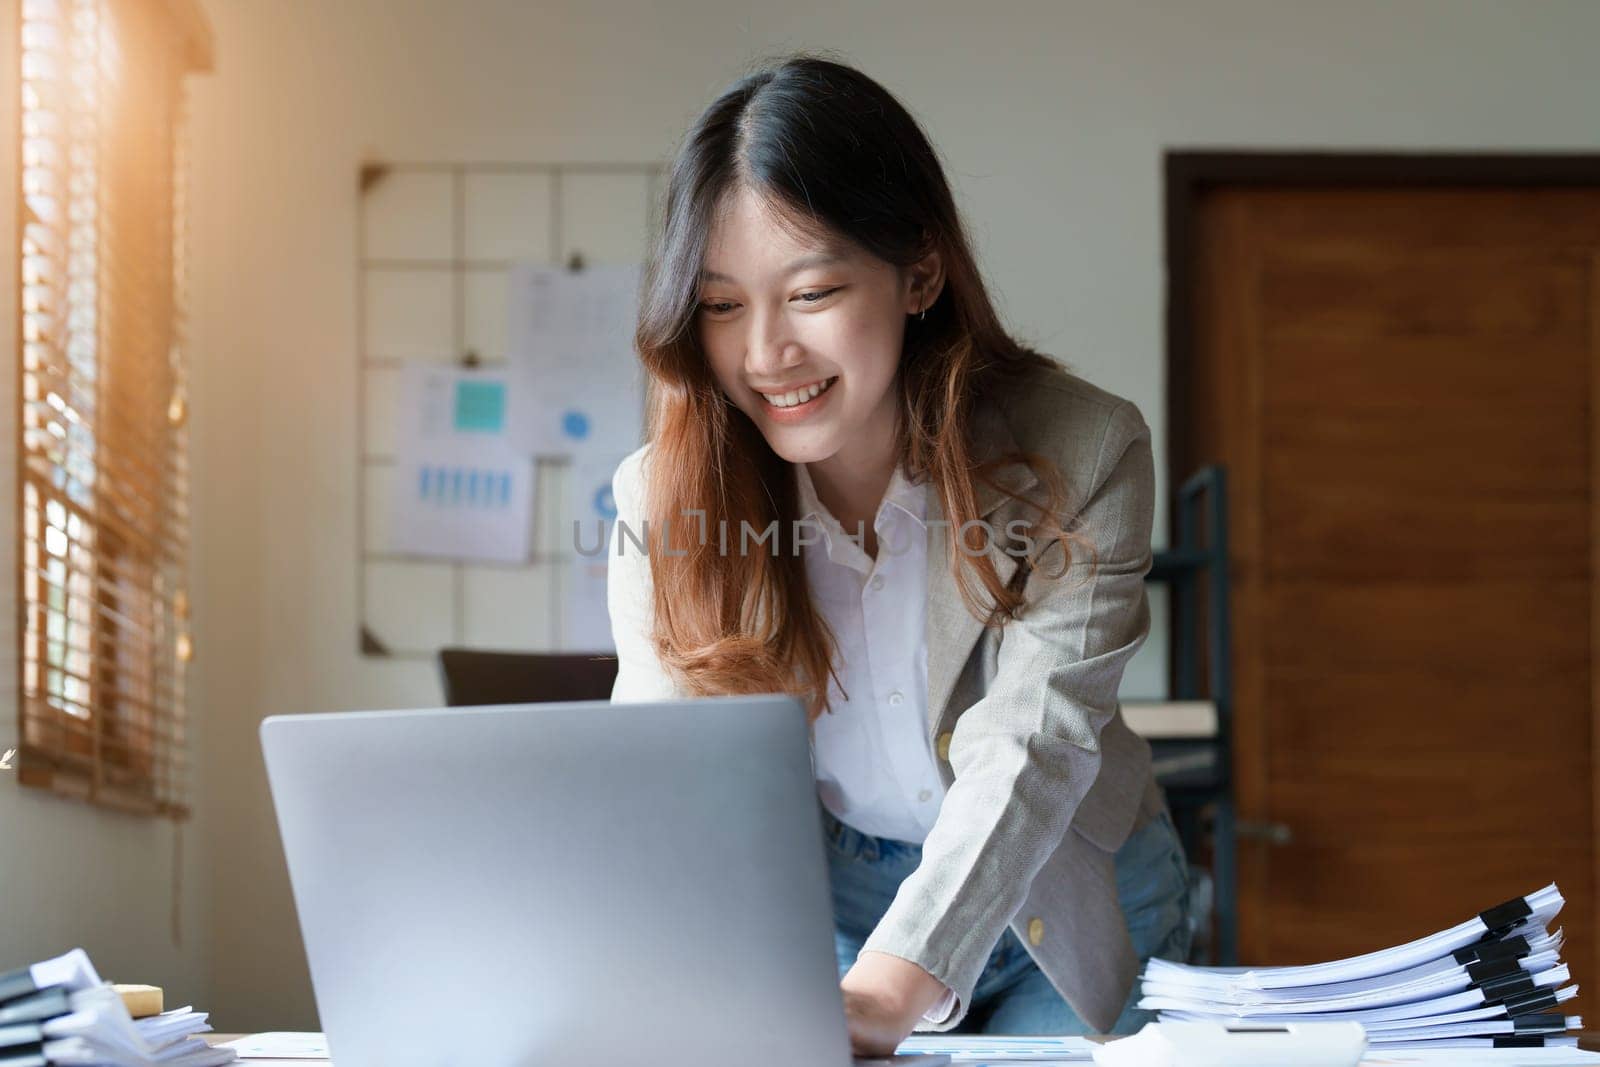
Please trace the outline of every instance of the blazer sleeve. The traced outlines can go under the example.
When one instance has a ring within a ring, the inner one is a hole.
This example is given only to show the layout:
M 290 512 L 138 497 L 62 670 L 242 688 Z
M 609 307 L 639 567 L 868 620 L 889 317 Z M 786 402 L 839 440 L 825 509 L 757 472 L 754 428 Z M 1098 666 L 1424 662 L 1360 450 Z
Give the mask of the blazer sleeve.
M 607 605 L 619 668 L 611 696 L 612 702 L 642 702 L 671 699 L 679 695 L 670 676 L 657 657 L 651 637 L 653 618 L 653 587 L 649 559 L 639 545 L 646 543 L 643 502 L 645 446 L 626 457 L 619 465 L 611 481 L 616 514 L 608 539 L 607 558 Z M 632 532 L 633 540 L 623 536 L 624 527 Z
M 1149 429 L 1136 406 L 1125 400 L 1110 406 L 1080 523 L 1099 551 L 1098 568 L 1087 582 L 1088 553 L 1075 549 L 1071 567 L 1059 580 L 1061 552 L 1051 551 L 1027 580 L 1025 610 L 1001 629 L 995 675 L 986 693 L 958 717 L 948 751 L 954 778 L 925 844 L 919 867 L 904 880 L 888 910 L 862 947 L 916 962 L 956 993 L 957 1007 L 936 1029 L 947 1030 L 958 1024 L 970 1008 L 974 987 L 993 947 L 1021 906 L 1035 876 L 1061 841 L 1100 768 L 1099 731 L 1116 712 L 1123 668 L 1148 636 L 1150 621 L 1144 581 L 1152 562 L 1154 471 Z

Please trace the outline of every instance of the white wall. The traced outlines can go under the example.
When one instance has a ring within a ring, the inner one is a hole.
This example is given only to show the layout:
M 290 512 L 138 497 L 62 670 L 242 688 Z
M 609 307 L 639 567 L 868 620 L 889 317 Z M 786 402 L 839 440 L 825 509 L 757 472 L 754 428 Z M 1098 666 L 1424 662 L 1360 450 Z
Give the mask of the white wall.
M 218 38 L 217 73 L 196 85 L 195 391 L 198 654 L 194 706 L 207 734 L 201 758 L 215 872 L 211 1005 L 222 1028 L 309 1028 L 315 1016 L 259 758 L 256 723 L 270 712 L 424 704 L 438 698 L 431 668 L 364 661 L 354 652 L 355 448 L 354 174 L 363 157 L 415 160 L 632 161 L 665 157 L 688 122 L 753 57 L 790 48 L 835 47 L 905 100 L 941 148 L 990 281 L 1014 330 L 1102 385 L 1137 401 L 1155 427 L 1158 467 L 1164 454 L 1161 156 L 1172 146 L 1381 149 L 1595 150 L 1600 139 L 1600 84 L 1591 73 L 1600 7 L 1585 0 L 1511 3 L 1500 0 L 1115 2 L 969 4 L 952 0 L 878 0 L 868 3 L 528 3 L 521 0 L 209 0 Z M 1158 689 L 1163 643 L 1158 637 L 1130 674 L 1129 696 Z
M 0 970 L 20 966 L 82 945 L 108 980 L 162 985 L 175 1003 L 202 997 L 208 990 L 210 924 L 208 843 L 203 817 L 182 828 L 181 855 L 176 828 L 171 822 L 110 812 L 19 785 L 10 772 L 0 773 Z M 0 345 L 10 356 L 0 380 L 0 567 L 0 741 L 0 753 L 14 745 L 17 737 L 18 662 L 16 469 L 16 341 L 18 220 L 14 193 L 0 197 L 0 283 Z M 0 122 L 11 175 L 18 107 L 15 35 L 19 0 L 0 0 Z

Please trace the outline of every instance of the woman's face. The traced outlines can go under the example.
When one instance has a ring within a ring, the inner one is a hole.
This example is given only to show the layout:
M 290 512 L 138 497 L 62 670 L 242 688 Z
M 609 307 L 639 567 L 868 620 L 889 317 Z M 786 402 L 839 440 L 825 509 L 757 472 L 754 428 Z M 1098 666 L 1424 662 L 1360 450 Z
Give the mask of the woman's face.
M 731 195 L 711 232 L 702 279 L 697 319 L 700 340 L 720 386 L 735 405 L 752 419 L 776 453 L 792 463 L 818 463 L 842 453 L 870 462 L 877 450 L 892 444 L 896 404 L 893 386 L 901 354 L 906 315 L 932 301 L 920 299 L 916 271 L 903 271 L 848 243 L 826 248 L 789 235 L 752 191 L 743 188 Z

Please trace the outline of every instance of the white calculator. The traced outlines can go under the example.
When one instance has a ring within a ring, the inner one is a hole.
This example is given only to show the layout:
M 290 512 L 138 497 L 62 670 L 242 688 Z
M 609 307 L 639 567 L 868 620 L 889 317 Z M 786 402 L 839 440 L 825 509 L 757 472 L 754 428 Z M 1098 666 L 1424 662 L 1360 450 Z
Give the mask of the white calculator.
M 1149 1023 L 1135 1035 L 1107 1043 L 1093 1051 L 1094 1062 L 1101 1067 L 1357 1067 L 1367 1046 L 1366 1030 L 1358 1023 L 1227 1024 L 1218 1022 L 1169 1022 Z

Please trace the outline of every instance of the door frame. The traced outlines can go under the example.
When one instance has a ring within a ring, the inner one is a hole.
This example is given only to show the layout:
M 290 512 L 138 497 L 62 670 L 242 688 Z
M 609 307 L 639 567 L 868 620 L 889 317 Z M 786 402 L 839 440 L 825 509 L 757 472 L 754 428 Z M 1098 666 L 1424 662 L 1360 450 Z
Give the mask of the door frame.
M 1199 257 L 1198 230 L 1200 199 L 1210 189 L 1221 186 L 1445 186 L 1600 187 L 1600 153 L 1568 153 L 1289 151 L 1188 148 L 1164 150 L 1163 158 L 1165 305 L 1166 456 L 1168 515 L 1176 515 L 1181 481 L 1194 472 L 1188 445 L 1192 431 L 1187 404 L 1196 349 L 1196 296 Z M 1594 913 L 1600 920 L 1600 535 L 1600 360 L 1592 362 L 1590 382 L 1591 558 L 1591 819 Z M 1594 351 L 1600 352 L 1600 273 L 1593 284 L 1591 327 Z M 1175 631 L 1169 635 L 1169 684 L 1176 681 Z M 1238 780 L 1230 765 L 1228 789 L 1237 805 Z M 1591 959 L 1600 958 L 1599 930 Z M 1228 750 L 1237 748 L 1229 737 Z

